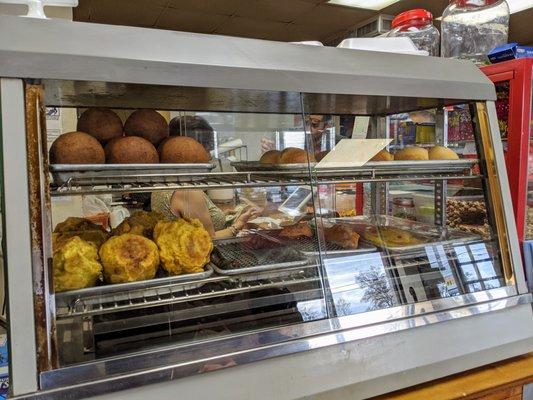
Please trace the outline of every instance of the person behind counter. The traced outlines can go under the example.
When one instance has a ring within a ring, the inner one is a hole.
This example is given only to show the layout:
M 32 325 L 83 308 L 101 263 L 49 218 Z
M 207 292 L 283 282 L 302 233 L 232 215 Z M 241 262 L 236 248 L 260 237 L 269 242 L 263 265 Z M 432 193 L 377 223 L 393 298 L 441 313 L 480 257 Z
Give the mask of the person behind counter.
M 233 221 L 228 227 L 225 213 L 213 203 L 206 193 L 201 190 L 177 190 L 175 191 L 160 191 L 151 193 L 151 209 L 161 213 L 169 219 L 182 218 L 196 218 L 203 224 L 213 238 L 225 238 L 236 236 L 245 226 L 248 221 L 258 216 L 262 210 L 254 207 L 245 208 Z M 180 116 L 171 120 L 169 124 L 169 131 L 171 136 L 187 136 L 195 139 L 202 144 L 207 151 L 211 152 L 214 148 L 214 130 L 206 120 L 199 116 Z
M 316 159 L 319 160 L 336 144 L 342 139 L 347 137 L 339 135 L 335 135 L 335 140 L 333 144 L 330 142 L 330 138 L 328 134 L 328 129 L 331 125 L 329 116 L 321 115 L 309 115 L 306 119 L 306 132 L 308 132 L 311 138 L 312 143 L 311 143 L 313 152 Z M 261 142 L 261 147 L 263 152 L 276 149 L 275 141 L 265 138 L 263 138 Z

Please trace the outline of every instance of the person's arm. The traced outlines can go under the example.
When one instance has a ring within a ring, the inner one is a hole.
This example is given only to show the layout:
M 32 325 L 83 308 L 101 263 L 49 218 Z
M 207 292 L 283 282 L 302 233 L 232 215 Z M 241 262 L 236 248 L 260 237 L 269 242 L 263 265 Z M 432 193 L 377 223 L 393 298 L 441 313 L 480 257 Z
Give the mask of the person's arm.
M 171 201 L 171 210 L 175 216 L 187 218 L 195 218 L 199 220 L 212 237 L 218 239 L 234 237 L 239 231 L 243 229 L 247 221 L 254 218 L 259 214 L 260 210 L 252 207 L 243 212 L 233 223 L 230 228 L 215 231 L 209 211 L 206 202 L 205 196 L 203 192 L 199 190 L 178 190 L 174 192 Z
M 212 237 L 216 237 L 214 228 L 206 202 L 204 193 L 200 190 L 175 190 L 171 199 L 171 209 L 174 215 L 185 218 L 194 218 L 199 220 Z

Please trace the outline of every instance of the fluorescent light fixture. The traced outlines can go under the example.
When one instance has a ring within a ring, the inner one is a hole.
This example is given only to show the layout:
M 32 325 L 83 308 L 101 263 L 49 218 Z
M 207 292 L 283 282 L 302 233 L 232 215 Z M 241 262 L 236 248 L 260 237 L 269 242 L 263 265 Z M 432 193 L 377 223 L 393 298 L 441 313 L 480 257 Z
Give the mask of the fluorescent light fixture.
M 329 0 L 328 4 L 340 5 L 345 6 L 373 10 L 380 10 L 390 5 L 401 0 Z M 532 1 L 530 0 L 522 0 L 525 2 Z
M 511 14 L 519 12 L 533 7 L 533 0 L 507 0 L 508 6 L 509 4 L 510 12 Z

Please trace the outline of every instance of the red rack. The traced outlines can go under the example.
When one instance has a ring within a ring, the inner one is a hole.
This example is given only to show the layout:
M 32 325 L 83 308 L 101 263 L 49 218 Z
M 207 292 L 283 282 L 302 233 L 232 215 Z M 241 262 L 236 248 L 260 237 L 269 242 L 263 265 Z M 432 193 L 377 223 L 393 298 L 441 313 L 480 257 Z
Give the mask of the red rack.
M 498 92 L 497 108 L 504 149 L 510 187 L 518 234 L 520 242 L 533 238 L 533 226 L 529 233 L 526 224 L 528 191 L 528 181 L 533 182 L 533 146 L 532 114 L 532 79 L 533 59 L 528 58 L 508 61 L 480 68 L 494 83 Z

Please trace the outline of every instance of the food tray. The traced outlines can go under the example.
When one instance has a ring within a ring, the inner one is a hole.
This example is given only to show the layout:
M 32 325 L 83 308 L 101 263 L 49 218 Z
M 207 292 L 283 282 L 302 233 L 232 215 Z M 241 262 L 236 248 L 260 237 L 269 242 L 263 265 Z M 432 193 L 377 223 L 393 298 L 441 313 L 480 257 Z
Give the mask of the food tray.
M 257 161 L 240 161 L 236 162 L 231 162 L 230 165 L 235 168 L 239 172 L 256 172 L 279 171 L 299 171 L 308 172 L 310 167 L 314 167 L 317 163 L 306 163 L 284 164 L 264 164 Z
M 211 259 L 214 270 L 218 273 L 224 275 L 236 275 L 255 272 L 260 272 L 307 265 L 308 263 L 307 257 L 300 252 L 272 239 L 263 237 L 264 240 L 269 240 L 273 243 L 271 248 L 254 249 L 248 245 L 247 241 L 250 237 L 240 237 L 236 238 L 224 239 L 214 241 L 214 249 L 211 255 Z M 241 265 L 237 268 L 225 268 L 221 265 L 226 262 Z
M 313 277 L 318 277 L 318 266 L 315 264 L 306 264 L 306 265 L 282 268 L 283 269 L 267 270 L 248 273 L 247 270 L 242 273 L 237 275 L 233 274 L 229 277 L 230 281 L 243 283 L 253 281 L 268 280 L 266 281 L 282 279 L 289 277 L 293 279 L 301 279 Z M 213 264 L 211 264 L 214 270 L 218 268 Z
M 193 179 L 187 174 L 196 173 L 202 173 L 209 172 L 215 168 L 215 164 L 211 163 L 193 164 L 163 164 L 54 164 L 50 165 L 53 183 L 57 186 L 69 185 L 76 186 L 102 185 L 113 184 L 138 183 L 163 183 L 181 181 L 189 181 Z
M 347 217 L 323 219 L 325 224 L 341 221 L 345 223 L 355 224 L 357 226 L 356 230 L 362 235 L 363 231 L 368 227 L 393 227 L 405 230 L 428 239 L 427 242 L 404 246 L 377 246 L 389 251 L 398 252 L 409 252 L 422 249 L 428 246 L 459 244 L 479 240 L 482 238 L 478 235 L 471 234 L 458 230 L 445 227 L 442 228 L 437 226 L 415 221 L 383 215 L 367 216 Z
M 372 162 L 368 162 L 362 166 L 344 165 L 339 166 L 337 163 L 325 164 L 310 163 L 290 164 L 263 164 L 258 161 L 246 161 L 232 162 L 231 164 L 237 171 L 242 172 L 293 171 L 307 172 L 310 167 L 322 176 L 344 172 L 353 174 L 355 172 L 362 174 L 394 175 L 403 174 L 411 175 L 417 173 L 455 173 L 470 169 L 476 164 L 479 163 L 479 159 L 460 159 L 458 160 L 425 160 L 417 161 L 411 160 Z
M 174 276 L 169 276 L 134 282 L 115 284 L 110 284 L 75 290 L 56 293 L 55 296 L 56 302 L 67 302 L 72 299 L 79 299 L 89 297 L 105 296 L 118 294 L 127 296 L 128 298 L 132 298 L 130 292 L 142 292 L 142 297 L 150 296 L 149 290 L 156 289 L 166 286 L 191 283 L 185 286 L 185 290 L 197 288 L 202 286 L 205 282 L 197 282 L 210 277 L 214 272 L 211 266 L 207 265 L 204 271 L 200 273 L 186 274 Z
M 318 246 L 319 244 L 317 238 L 301 237 L 297 239 L 290 239 L 281 237 L 276 233 L 269 232 L 261 235 L 269 236 L 277 240 L 281 241 L 288 246 L 298 250 L 307 256 L 315 256 L 319 254 Z M 372 252 L 377 250 L 377 247 L 360 239 L 358 249 L 346 249 L 334 244 L 324 241 L 325 251 L 327 255 L 343 255 L 363 253 Z

